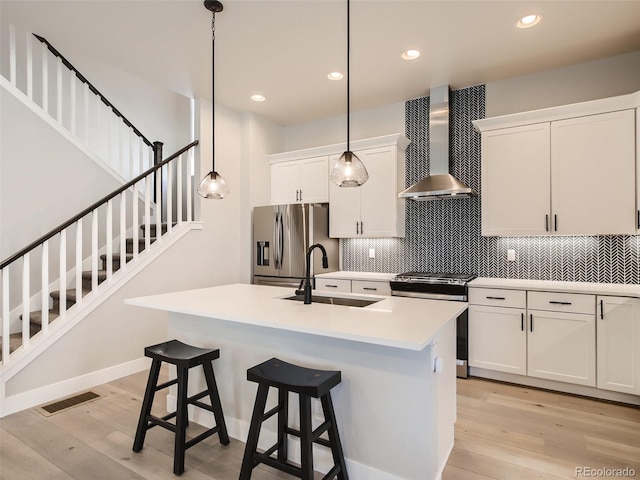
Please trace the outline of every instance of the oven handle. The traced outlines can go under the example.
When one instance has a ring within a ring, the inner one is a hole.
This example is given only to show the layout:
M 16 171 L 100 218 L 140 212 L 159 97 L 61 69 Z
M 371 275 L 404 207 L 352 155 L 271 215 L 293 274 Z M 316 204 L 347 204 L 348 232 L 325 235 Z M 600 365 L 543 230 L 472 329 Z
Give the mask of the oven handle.
M 414 298 L 429 299 L 443 300 L 458 301 L 467 302 L 467 295 L 456 295 L 440 294 L 419 292 L 392 290 L 391 293 L 392 296 L 397 296 Z

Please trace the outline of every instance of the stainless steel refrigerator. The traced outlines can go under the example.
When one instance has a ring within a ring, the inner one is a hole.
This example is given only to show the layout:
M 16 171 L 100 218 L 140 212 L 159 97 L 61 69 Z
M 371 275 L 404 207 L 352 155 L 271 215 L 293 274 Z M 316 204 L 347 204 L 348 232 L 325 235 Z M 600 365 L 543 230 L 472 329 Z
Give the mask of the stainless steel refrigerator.
M 253 280 L 254 284 L 298 287 L 305 274 L 306 253 L 310 245 L 320 243 L 325 247 L 329 262 L 329 269 L 323 269 L 320 249 L 315 249 L 311 258 L 311 275 L 319 273 L 335 271 L 339 269 L 339 241 L 328 237 L 329 229 L 328 204 L 290 204 L 258 207 L 253 209 Z

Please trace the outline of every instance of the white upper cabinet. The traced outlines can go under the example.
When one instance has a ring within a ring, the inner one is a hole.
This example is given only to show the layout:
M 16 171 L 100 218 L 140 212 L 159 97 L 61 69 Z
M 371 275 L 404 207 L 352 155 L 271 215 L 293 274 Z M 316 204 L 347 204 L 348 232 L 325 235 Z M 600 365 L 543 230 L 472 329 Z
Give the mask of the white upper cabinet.
M 405 237 L 404 200 L 398 198 L 398 194 L 404 187 L 404 149 L 407 145 L 392 144 L 375 148 L 353 150 L 363 163 L 369 174 L 369 180 L 361 187 L 341 188 L 330 182 L 329 192 L 330 210 L 330 237 Z M 330 162 L 333 166 L 339 155 L 335 155 Z
M 622 111 L 576 118 L 551 123 L 551 191 L 554 234 L 634 234 L 636 229 L 635 186 L 635 112 L 631 110 Z
M 640 135 L 635 119 L 640 93 L 583 103 L 474 121 L 475 128 L 482 133 L 482 235 L 568 235 L 633 234 L 639 230 L 640 215 L 636 209 L 636 135 Z
M 327 179 L 329 174 L 328 155 L 297 160 L 272 163 L 271 168 L 271 203 L 275 205 L 279 204 L 302 203 L 325 203 L 329 200 Z
M 482 234 L 486 236 L 515 235 L 540 235 L 548 233 L 551 201 L 550 186 L 550 131 L 548 122 L 520 127 L 515 127 L 489 131 L 482 135 Z

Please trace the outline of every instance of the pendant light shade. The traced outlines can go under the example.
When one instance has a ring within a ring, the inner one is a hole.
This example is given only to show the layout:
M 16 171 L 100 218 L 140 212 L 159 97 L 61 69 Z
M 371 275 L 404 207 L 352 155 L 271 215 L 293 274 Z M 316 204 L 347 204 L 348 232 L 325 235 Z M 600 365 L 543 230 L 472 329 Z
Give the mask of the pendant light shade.
M 362 162 L 350 149 L 350 1 L 347 0 L 347 139 L 346 150 L 335 164 L 331 172 L 330 177 L 331 181 L 340 187 L 358 187 L 364 184 L 368 180 L 369 176 L 367 170 Z
M 229 189 L 223 178 L 215 170 L 215 14 L 223 11 L 223 6 L 218 0 L 206 0 L 204 3 L 205 8 L 212 12 L 212 21 L 211 25 L 212 33 L 212 169 L 202 180 L 197 189 L 198 193 L 205 198 L 210 199 L 224 199 L 229 193 Z

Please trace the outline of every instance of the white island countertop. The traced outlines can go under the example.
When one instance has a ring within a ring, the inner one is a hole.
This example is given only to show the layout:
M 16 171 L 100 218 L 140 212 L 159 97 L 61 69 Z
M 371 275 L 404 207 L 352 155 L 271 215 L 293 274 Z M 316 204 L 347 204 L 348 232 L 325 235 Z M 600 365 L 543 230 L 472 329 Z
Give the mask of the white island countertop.
M 314 303 L 305 306 L 301 301 L 286 300 L 282 297 L 293 295 L 293 290 L 289 288 L 243 284 L 230 284 L 221 286 L 126 299 L 126 304 L 178 313 L 218 319 L 234 322 L 353 341 L 417 351 L 423 350 L 442 326 L 463 312 L 467 307 L 467 303 L 396 297 L 361 295 L 340 293 L 340 297 L 365 298 L 380 298 L 380 301 L 365 307 L 352 307 Z M 328 294 L 315 291 L 314 296 Z

